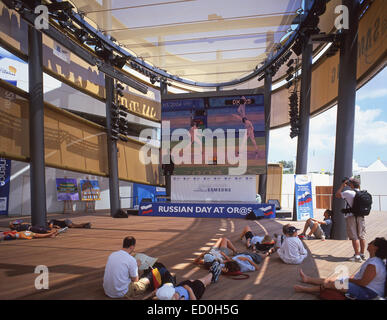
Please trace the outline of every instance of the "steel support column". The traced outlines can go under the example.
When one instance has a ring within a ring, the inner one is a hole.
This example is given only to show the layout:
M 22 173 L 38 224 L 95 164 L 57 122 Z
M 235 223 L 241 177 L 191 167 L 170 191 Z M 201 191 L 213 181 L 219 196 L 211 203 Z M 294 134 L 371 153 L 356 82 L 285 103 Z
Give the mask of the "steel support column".
M 300 102 L 299 116 L 300 122 L 300 129 L 297 142 L 296 174 L 307 174 L 308 151 L 309 131 L 310 110 L 311 90 L 312 64 L 312 59 L 313 47 L 311 43 L 309 43 L 309 37 L 306 37 L 304 41 L 302 55 L 302 70 L 301 79 Z M 294 191 L 293 216 L 293 220 L 297 221 L 296 195 Z
M 118 214 L 121 208 L 120 202 L 119 185 L 118 168 L 117 145 L 117 141 L 111 138 L 111 106 L 114 99 L 114 81 L 110 76 L 105 75 L 106 101 L 106 117 L 107 139 L 108 156 L 109 176 L 110 205 L 111 216 L 114 217 Z
M 259 177 L 259 188 L 258 192 L 261 197 L 262 203 L 266 203 L 267 199 L 267 193 L 266 195 L 267 185 L 267 177 L 268 165 L 269 143 L 270 131 L 271 109 L 271 102 L 272 80 L 272 76 L 269 72 L 265 72 L 264 91 L 264 103 L 265 125 L 265 156 L 266 170 L 265 174 L 261 174 Z
M 29 109 L 30 163 L 31 217 L 32 226 L 46 226 L 46 196 L 45 173 L 45 159 L 44 136 L 44 109 L 43 86 L 43 65 L 42 34 L 34 28 L 30 26 L 28 28 L 28 48 L 29 90 L 30 99 L 29 102 Z
M 338 189 L 343 178 L 352 176 L 353 149 L 354 141 L 355 104 L 356 96 L 356 84 L 358 41 L 358 21 L 360 6 L 359 0 L 343 0 L 343 4 L 348 8 L 349 18 L 349 30 L 344 30 L 340 54 L 339 79 L 337 117 L 335 157 L 334 168 L 333 193 Z M 332 238 L 342 240 L 347 239 L 345 218 L 341 211 L 345 204 L 344 201 L 333 196 L 332 207 L 334 213 L 333 217 Z

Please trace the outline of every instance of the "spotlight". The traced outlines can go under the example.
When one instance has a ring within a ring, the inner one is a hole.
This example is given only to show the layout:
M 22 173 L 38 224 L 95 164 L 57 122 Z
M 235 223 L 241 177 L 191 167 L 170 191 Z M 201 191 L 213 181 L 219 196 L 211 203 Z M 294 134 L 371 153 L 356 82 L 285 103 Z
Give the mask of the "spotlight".
M 113 64 L 114 65 L 119 68 L 122 69 L 125 65 L 127 61 L 127 57 L 123 57 L 116 55 L 118 56 L 115 56 L 112 62 Z
M 287 81 L 286 88 L 288 89 L 293 85 L 293 81 L 289 81 L 288 83 Z
M 82 43 L 86 43 L 89 39 L 88 33 L 82 29 L 76 29 L 74 33 L 77 39 Z
M 60 2 L 50 3 L 46 5 L 49 11 L 49 12 L 62 11 L 68 11 L 73 9 L 73 6 L 67 1 L 64 1 Z
M 294 63 L 294 59 L 290 59 L 287 64 L 288 68 L 289 67 Z
M 262 81 L 265 77 L 265 73 L 263 73 L 258 79 L 258 81 Z
M 105 48 L 103 44 L 99 43 L 95 46 L 95 52 L 97 55 L 105 60 L 108 60 L 110 56 L 111 52 L 107 49 Z

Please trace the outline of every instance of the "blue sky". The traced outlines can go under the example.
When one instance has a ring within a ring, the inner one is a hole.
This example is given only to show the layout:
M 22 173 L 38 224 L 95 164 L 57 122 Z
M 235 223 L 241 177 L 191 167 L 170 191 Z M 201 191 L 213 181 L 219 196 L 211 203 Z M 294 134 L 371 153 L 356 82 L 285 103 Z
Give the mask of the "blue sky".
M 379 158 L 387 162 L 387 69 L 385 68 L 365 85 L 357 91 L 356 100 L 355 129 L 354 154 L 353 157 L 355 162 L 360 166 L 368 166 Z M 311 118 L 310 123 L 308 166 L 308 171 L 318 171 L 323 170 L 332 172 L 334 163 L 336 120 L 337 106 L 334 107 L 315 117 Z M 290 128 L 288 127 L 270 131 L 269 160 L 270 163 L 282 160 L 295 160 L 297 147 L 297 138 L 291 139 L 289 136 Z

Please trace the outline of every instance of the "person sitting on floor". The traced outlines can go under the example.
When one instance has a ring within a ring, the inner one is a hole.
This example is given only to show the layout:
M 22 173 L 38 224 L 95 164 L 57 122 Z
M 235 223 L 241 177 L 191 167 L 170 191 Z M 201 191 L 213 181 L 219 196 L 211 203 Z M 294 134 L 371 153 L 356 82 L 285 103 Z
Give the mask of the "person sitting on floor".
M 193 262 L 195 264 L 203 264 L 208 270 L 214 261 L 218 260 L 222 265 L 226 259 L 233 254 L 235 255 L 238 252 L 230 240 L 226 238 L 219 238 L 213 247 L 208 251 L 204 252 L 196 258 Z
M 288 264 L 301 264 L 306 257 L 307 256 L 307 252 L 302 242 L 299 238 L 297 234 L 298 229 L 293 226 L 289 226 L 286 230 L 286 236 L 280 248 L 277 250 L 278 254 L 282 261 Z
M 156 297 L 160 300 L 200 300 L 204 293 L 207 286 L 218 281 L 219 277 L 221 273 L 221 267 L 219 262 L 215 261 L 211 267 L 208 275 L 199 279 L 193 280 L 186 280 L 181 282 L 175 287 L 170 284 L 165 284 L 156 291 Z
M 311 287 L 297 285 L 293 286 L 296 292 L 317 293 L 324 289 L 331 289 L 340 292 L 350 299 L 365 300 L 374 299 L 378 297 L 383 298 L 387 292 L 386 289 L 387 284 L 386 281 L 386 264 L 385 260 L 387 259 L 387 240 L 381 237 L 377 237 L 368 244 L 367 250 L 370 256 L 362 265 L 359 271 L 348 279 L 335 277 L 325 279 L 308 277 L 300 268 L 301 282 L 316 285 Z
M 126 236 L 123 241 L 122 249 L 111 254 L 108 258 L 105 268 L 103 282 L 104 293 L 111 298 L 121 298 L 126 296 L 127 292 L 134 289 L 129 288 L 134 285 L 133 283 L 139 281 L 138 272 L 138 268 L 141 264 L 140 260 L 136 260 L 132 255 L 134 252 L 136 244 L 136 239 L 131 236 Z
M 281 235 L 276 235 L 278 234 L 274 233 L 274 238 L 276 239 L 276 243 L 273 251 L 278 250 L 282 245 L 285 239 L 287 232 L 287 227 L 288 229 L 291 225 L 289 224 L 287 224 L 283 226 L 282 230 L 283 234 Z
M 331 218 L 333 213 L 331 210 L 327 209 L 324 213 L 324 217 L 323 221 L 315 220 L 317 219 L 310 218 L 306 220 L 303 232 L 298 236 L 303 237 L 305 237 L 307 231 L 310 227 L 310 231 L 308 235 L 307 234 L 307 239 L 311 239 L 312 235 L 313 234 L 316 239 L 320 239 L 325 240 L 326 238 L 330 238 L 330 234 L 332 225 L 332 218 Z
M 81 223 L 77 224 L 72 222 L 73 221 L 69 219 L 61 220 L 53 219 L 49 221 L 48 224 L 50 228 L 66 228 L 64 227 L 71 228 L 86 228 L 90 229 L 91 227 L 91 223 L 89 222 L 85 223 Z
M 47 233 L 43 234 L 35 233 L 31 231 L 27 230 L 25 231 L 9 231 L 1 232 L 0 235 L 0 241 L 7 240 L 17 240 L 15 239 L 29 240 L 39 238 L 43 238 L 54 237 L 58 234 L 58 230 L 53 230 Z

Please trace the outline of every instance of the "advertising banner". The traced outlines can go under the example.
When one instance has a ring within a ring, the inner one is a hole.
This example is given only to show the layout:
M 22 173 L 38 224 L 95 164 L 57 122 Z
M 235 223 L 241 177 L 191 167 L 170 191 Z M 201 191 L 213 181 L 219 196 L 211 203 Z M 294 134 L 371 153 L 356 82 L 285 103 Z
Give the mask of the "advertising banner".
M 9 197 L 10 186 L 11 164 L 11 160 L 0 158 L 0 215 L 8 215 Z
M 101 200 L 100 197 L 100 191 L 99 182 L 96 180 L 80 180 L 81 194 L 81 201 L 90 201 Z
M 247 176 L 171 176 L 171 201 L 225 201 L 227 202 L 234 201 L 256 202 L 256 176 L 249 175 Z
M 56 180 L 57 196 L 57 200 L 60 201 L 74 200 L 79 200 L 79 195 L 78 191 L 77 180 L 76 179 L 64 178 L 57 178 Z
M 295 175 L 295 192 L 296 200 L 297 216 L 297 220 L 306 220 L 309 218 L 313 218 L 313 205 L 312 192 L 311 177 L 307 175 Z
M 275 218 L 275 205 L 271 204 L 264 204 L 218 203 L 160 203 L 153 203 L 145 202 L 140 204 L 139 215 L 146 216 L 184 217 L 207 218 L 244 218 L 249 212 L 253 211 L 258 216 L 264 218 Z

